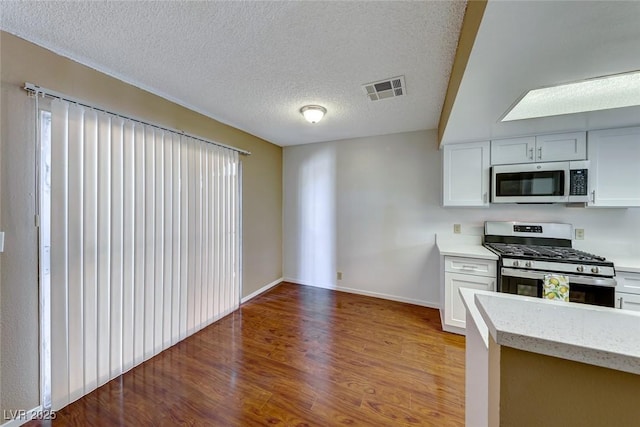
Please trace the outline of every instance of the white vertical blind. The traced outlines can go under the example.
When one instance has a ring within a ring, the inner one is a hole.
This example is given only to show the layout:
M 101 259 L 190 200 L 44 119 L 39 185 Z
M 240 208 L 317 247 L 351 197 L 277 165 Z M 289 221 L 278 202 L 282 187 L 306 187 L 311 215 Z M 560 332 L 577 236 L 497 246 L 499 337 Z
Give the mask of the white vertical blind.
M 51 103 L 52 185 L 51 317 L 52 355 L 52 408 L 59 409 L 237 308 L 239 303 L 239 161 L 237 152 L 188 137 L 60 100 Z

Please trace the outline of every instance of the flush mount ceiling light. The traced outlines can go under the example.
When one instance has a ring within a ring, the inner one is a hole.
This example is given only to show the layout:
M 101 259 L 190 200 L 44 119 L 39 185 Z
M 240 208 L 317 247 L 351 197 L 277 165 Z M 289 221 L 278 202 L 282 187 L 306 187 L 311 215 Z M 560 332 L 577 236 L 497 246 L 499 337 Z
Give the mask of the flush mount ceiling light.
M 308 105 L 301 108 L 300 111 L 307 121 L 311 123 L 316 123 L 320 121 L 326 113 L 328 111 L 324 107 L 316 105 Z
M 524 95 L 507 113 L 501 120 L 501 122 L 567 114 L 602 110 L 634 106 L 640 106 L 640 71 L 597 77 L 596 78 L 555 86 L 531 90 Z

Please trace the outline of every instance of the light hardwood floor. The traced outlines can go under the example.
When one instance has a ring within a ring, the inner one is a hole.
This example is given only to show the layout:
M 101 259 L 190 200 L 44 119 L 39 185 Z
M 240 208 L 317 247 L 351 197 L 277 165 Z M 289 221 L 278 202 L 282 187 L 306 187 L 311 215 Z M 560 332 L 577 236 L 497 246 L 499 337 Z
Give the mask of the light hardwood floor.
M 129 426 L 174 425 L 233 426 L 271 425 L 312 426 L 348 425 L 353 426 L 460 426 L 464 425 L 464 337 L 441 332 L 438 310 L 358 295 L 286 283 L 282 283 L 268 292 L 243 305 L 239 310 L 172 347 L 58 412 L 53 425 Z M 30 426 L 49 425 L 33 421 Z

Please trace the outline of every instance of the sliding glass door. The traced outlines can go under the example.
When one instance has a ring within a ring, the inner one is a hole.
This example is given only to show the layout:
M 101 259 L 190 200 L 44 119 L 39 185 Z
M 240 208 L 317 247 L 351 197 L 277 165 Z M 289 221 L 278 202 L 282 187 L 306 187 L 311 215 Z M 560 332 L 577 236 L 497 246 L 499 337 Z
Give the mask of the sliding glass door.
M 47 250 L 50 246 L 50 283 L 42 274 L 43 328 L 50 331 L 50 367 L 43 366 L 43 388 L 50 387 L 52 409 L 59 409 L 237 308 L 240 298 L 240 162 L 236 151 L 115 115 L 56 99 L 51 102 L 50 111 L 40 115 L 42 149 L 50 145 L 50 159 L 40 159 L 41 269 L 46 266 Z

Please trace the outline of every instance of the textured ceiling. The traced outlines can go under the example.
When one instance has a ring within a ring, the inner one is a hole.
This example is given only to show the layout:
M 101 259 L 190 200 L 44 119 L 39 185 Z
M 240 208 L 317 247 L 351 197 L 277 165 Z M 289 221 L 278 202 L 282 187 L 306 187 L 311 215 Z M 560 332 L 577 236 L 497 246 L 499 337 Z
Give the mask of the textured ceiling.
M 436 128 L 444 98 L 466 2 L 462 1 L 382 2 L 350 2 L 316 1 L 294 2 L 112 2 L 2 2 L 0 20 L 2 29 L 70 58 L 281 146 Z M 368 100 L 360 85 L 400 75 L 405 75 L 407 96 L 373 102 Z M 305 122 L 298 110 L 305 104 L 322 104 L 328 111 L 324 120 L 314 126 Z
M 443 138 L 443 144 L 533 134 L 620 127 L 640 124 L 640 106 L 508 122 L 499 121 L 511 105 L 528 90 L 586 79 L 599 76 L 640 70 L 640 1 L 489 1 L 486 8 Z

